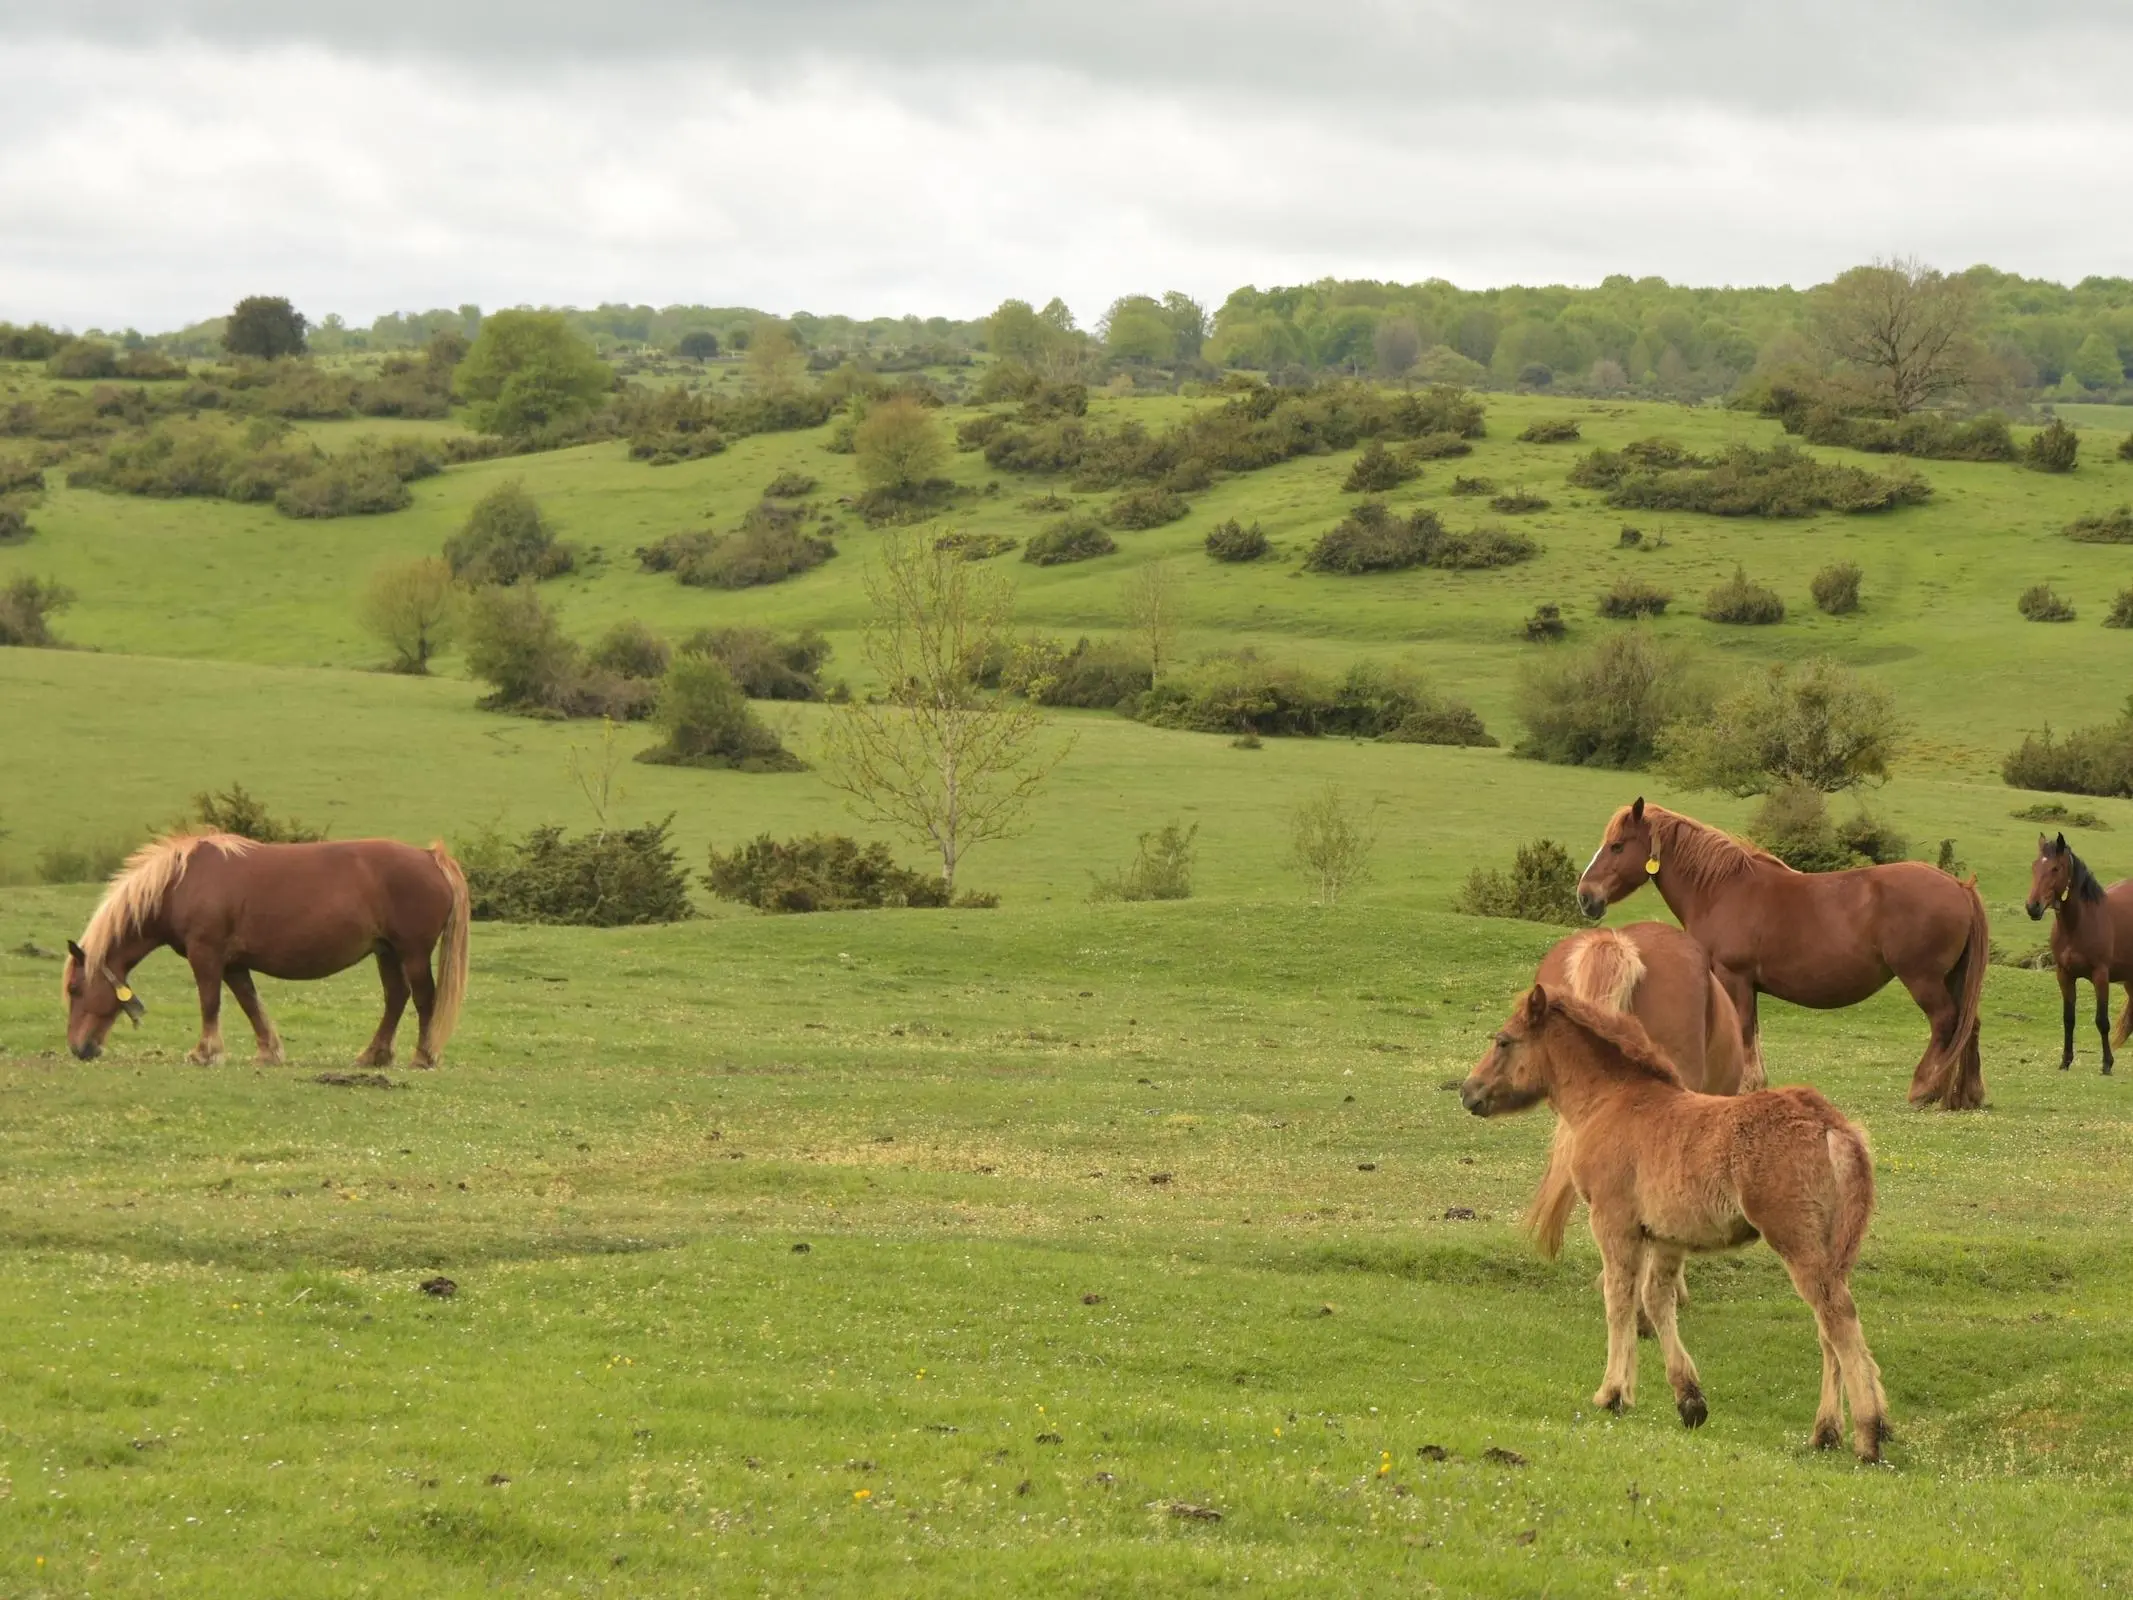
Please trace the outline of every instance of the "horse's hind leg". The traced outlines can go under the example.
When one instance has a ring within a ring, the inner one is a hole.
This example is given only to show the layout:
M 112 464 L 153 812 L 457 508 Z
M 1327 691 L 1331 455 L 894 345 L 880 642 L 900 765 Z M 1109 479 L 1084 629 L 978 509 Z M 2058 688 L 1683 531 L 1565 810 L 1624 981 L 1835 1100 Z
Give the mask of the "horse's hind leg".
M 409 998 L 409 987 L 403 975 L 399 959 L 390 949 L 380 947 L 375 956 L 384 993 L 384 1010 L 378 1028 L 369 1044 L 357 1059 L 356 1065 L 364 1067 L 381 1067 L 390 1065 L 393 1059 L 395 1034 Z
M 1685 1427 L 1700 1427 L 1707 1419 L 1708 1412 L 1695 1364 L 1679 1338 L 1676 1319 L 1677 1301 L 1684 1253 L 1677 1249 L 1655 1245 L 1646 1250 L 1641 1278 L 1641 1296 L 1650 1317 L 1666 1364 L 1667 1378 L 1677 1400 L 1677 1410 Z
M 404 980 L 413 997 L 419 1024 L 418 1042 L 411 1064 L 418 1068 L 433 1068 L 438 1064 L 432 1042 L 432 1032 L 436 993 L 428 952 L 407 956 L 402 966 Z
M 1636 1317 L 1639 1279 L 1644 1251 L 1643 1241 L 1633 1232 L 1621 1235 L 1611 1230 L 1605 1232 L 1596 1224 L 1593 1232 L 1603 1255 L 1602 1287 L 1608 1326 L 1608 1357 L 1603 1382 L 1592 1398 L 1593 1406 L 1619 1413 L 1634 1405 L 1637 1361 Z
M 185 1057 L 189 1063 L 199 1065 L 220 1065 L 225 1057 L 219 1019 L 224 974 L 219 956 L 202 949 L 188 959 L 195 977 L 200 1000 L 201 1020 L 201 1035 L 196 1047 Z
M 2110 980 L 2108 968 L 2099 968 L 2090 975 L 2096 998 L 2096 1025 L 2101 1043 L 2102 1073 L 2110 1075 L 2115 1064 L 2110 1033 L 2110 1016 L 2109 1012 Z
M 254 1030 L 257 1049 L 256 1059 L 260 1065 L 285 1065 L 285 1054 L 282 1042 L 257 993 L 251 974 L 247 969 L 237 968 L 227 972 L 224 978 Z
M 1823 1357 L 1823 1386 L 1812 1442 L 1816 1448 L 1832 1448 L 1842 1435 L 1842 1418 L 1838 1398 L 1839 1381 L 1851 1412 L 1854 1451 L 1863 1462 L 1878 1463 L 1888 1432 L 1886 1399 L 1878 1368 L 1866 1344 L 1847 1281 L 1833 1270 L 1827 1258 L 1818 1249 L 1780 1251 L 1796 1289 L 1815 1315 Z
M 1954 1096 L 1962 1070 L 1960 1052 L 1954 1047 L 1959 1012 L 1944 975 L 1936 974 L 1929 977 L 1903 977 L 1904 986 L 1931 1023 L 1931 1039 L 1915 1070 L 1908 1098 L 1913 1105 L 1922 1106 L 1949 1100 L 1951 1109 L 1955 1108 Z

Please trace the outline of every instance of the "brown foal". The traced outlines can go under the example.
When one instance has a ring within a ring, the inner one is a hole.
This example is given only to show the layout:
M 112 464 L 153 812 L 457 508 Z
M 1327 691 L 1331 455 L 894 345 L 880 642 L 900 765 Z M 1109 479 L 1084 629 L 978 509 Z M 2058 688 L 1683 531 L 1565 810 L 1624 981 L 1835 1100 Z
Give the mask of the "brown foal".
M 1486 1118 L 1548 1101 L 1572 1129 L 1571 1170 L 1601 1252 L 1608 1331 L 1608 1365 L 1593 1404 L 1619 1412 L 1633 1405 L 1636 1379 L 1636 1309 L 1649 1307 L 1682 1422 L 1693 1429 L 1709 1415 L 1697 1369 L 1678 1336 L 1675 1286 L 1684 1253 L 1738 1248 L 1761 1236 L 1775 1249 L 1816 1319 L 1823 1360 L 1822 1389 L 1811 1443 L 1825 1449 L 1840 1443 L 1848 1401 L 1857 1456 L 1878 1463 L 1888 1427 L 1880 1373 L 1865 1341 L 1848 1283 L 1872 1214 L 1875 1181 L 1865 1135 L 1811 1088 L 1797 1087 L 1720 1098 L 1687 1090 L 1636 1019 L 1536 986 L 1517 1007 L 1460 1090 L 1467 1109 Z
M 2064 1037 L 2061 1071 L 2069 1069 L 2074 1058 L 2078 979 L 2086 978 L 2093 984 L 2096 1000 L 2095 1024 L 2100 1038 L 2103 1074 L 2113 1072 L 2115 1046 L 2123 1044 L 2133 1024 L 2133 879 L 2106 888 L 2068 845 L 2062 832 L 2053 840 L 2040 835 L 2026 910 L 2033 920 L 2041 919 L 2047 906 L 2057 911 L 2049 943 L 2061 994 Z M 2109 1026 L 2109 991 L 2114 981 L 2127 985 L 2127 1002 L 2114 1035 Z

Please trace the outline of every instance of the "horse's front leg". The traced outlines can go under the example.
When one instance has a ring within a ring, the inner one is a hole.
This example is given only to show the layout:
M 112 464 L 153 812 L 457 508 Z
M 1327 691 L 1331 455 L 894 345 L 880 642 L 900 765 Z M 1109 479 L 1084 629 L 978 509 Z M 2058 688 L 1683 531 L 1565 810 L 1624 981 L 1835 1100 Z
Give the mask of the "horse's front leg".
M 212 1066 L 222 1064 L 225 1056 L 219 1021 L 224 972 L 220 954 L 196 949 L 187 956 L 196 980 L 201 1009 L 201 1034 L 198 1044 L 185 1058 L 191 1064 Z
M 250 973 L 247 969 L 235 968 L 226 972 L 225 979 L 253 1029 L 257 1048 L 256 1061 L 262 1065 L 284 1065 L 286 1059 L 282 1042 L 259 998 Z
M 2060 1070 L 2067 1071 L 2073 1062 L 2075 1047 L 2074 1042 L 2077 1008 L 2076 979 L 2066 967 L 2055 968 L 2062 999 L 2062 1013 L 2064 1042 Z
M 1634 1405 L 1637 1355 L 1638 1282 L 1643 1267 L 1644 1243 L 1632 1226 L 1626 1229 L 1606 1225 L 1595 1215 L 1593 1233 L 1603 1255 L 1602 1287 L 1608 1327 L 1608 1358 L 1602 1384 L 1593 1397 L 1593 1405 L 1619 1414 Z
M 1737 1013 L 1741 1035 L 1741 1067 L 1738 1089 L 1742 1094 L 1762 1089 L 1767 1083 L 1760 1040 L 1757 1000 L 1758 992 L 1751 979 L 1727 969 L 1719 969 L 1718 976 Z
M 2097 967 L 2090 976 L 2096 999 L 2096 1026 L 2101 1043 L 2102 1073 L 2108 1075 L 2113 1072 L 2114 1058 L 2110 1034 L 2110 1016 L 2109 1012 L 2110 978 L 2108 967 Z

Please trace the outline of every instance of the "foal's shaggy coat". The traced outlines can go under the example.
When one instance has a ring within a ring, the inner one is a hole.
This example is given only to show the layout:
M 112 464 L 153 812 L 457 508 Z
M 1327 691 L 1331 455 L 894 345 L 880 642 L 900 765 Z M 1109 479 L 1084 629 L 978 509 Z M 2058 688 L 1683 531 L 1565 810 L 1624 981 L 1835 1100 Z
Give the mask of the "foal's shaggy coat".
M 1601 1252 L 1609 1338 L 1606 1372 L 1593 1404 L 1619 1411 L 1633 1404 L 1636 1378 L 1636 1311 L 1640 1299 L 1651 1315 L 1683 1423 L 1698 1427 L 1708 1415 L 1696 1368 L 1677 1335 L 1675 1285 L 1684 1253 L 1740 1247 L 1761 1235 L 1776 1251 L 1817 1319 L 1824 1373 L 1812 1443 L 1829 1449 L 1842 1438 L 1844 1402 L 1850 1404 L 1856 1453 L 1877 1463 L 1887 1431 L 1886 1399 L 1847 1284 L 1871 1216 L 1875 1187 L 1866 1136 L 1812 1088 L 1799 1087 L 1718 1098 L 1686 1089 L 1637 1020 L 1536 986 L 1500 1030 L 1491 1048 L 1460 1089 L 1462 1101 L 1476 1115 L 1494 1116 L 1548 1101 L 1572 1129 L 1571 1170 Z

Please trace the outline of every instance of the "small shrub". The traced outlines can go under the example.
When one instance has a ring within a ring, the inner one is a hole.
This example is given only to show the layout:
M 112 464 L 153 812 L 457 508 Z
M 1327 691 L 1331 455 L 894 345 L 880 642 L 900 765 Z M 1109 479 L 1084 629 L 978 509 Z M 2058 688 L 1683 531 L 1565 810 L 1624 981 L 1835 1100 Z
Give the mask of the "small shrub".
M 2120 460 L 2133 461 L 2133 432 L 2129 432 L 2128 436 L 2118 444 L 2117 453 Z
M 1389 730 L 1379 735 L 1382 742 L 1473 748 L 1497 748 L 1501 742 L 1488 732 L 1480 717 L 1470 706 L 1455 701 L 1433 701 L 1407 713 Z
M 1153 685 L 1153 674 L 1148 657 L 1124 642 L 1081 639 L 1069 650 L 1054 641 L 1035 637 L 1018 646 L 1002 674 L 1002 685 L 1043 705 L 1066 708 L 1131 710 Z
M 1204 544 L 1208 555 L 1218 561 L 1239 563 L 1257 560 L 1269 553 L 1270 544 L 1261 526 L 1256 522 L 1248 528 L 1232 517 L 1217 525 L 1206 534 Z
M 1469 439 L 1455 432 L 1443 431 L 1426 433 L 1411 440 L 1402 447 L 1400 455 L 1408 460 L 1416 462 L 1468 455 L 1472 453 L 1473 447 Z
M 1579 423 L 1572 418 L 1538 419 L 1516 436 L 1520 442 L 1537 443 L 1557 443 L 1578 441 L 1581 436 Z
M 1496 482 L 1488 477 L 1474 476 L 1454 476 L 1450 492 L 1456 496 L 1492 496 L 1498 492 Z
M 534 499 L 515 478 L 498 486 L 478 501 L 459 532 L 445 541 L 444 555 L 455 577 L 468 585 L 511 585 L 524 581 L 537 582 L 572 570 L 575 563 L 575 548 L 560 541 Z
M 634 553 L 643 572 L 678 572 L 706 556 L 714 548 L 721 536 L 708 529 L 679 532 L 667 535 L 651 544 L 638 547 Z
M 2034 470 L 2055 473 L 2063 473 L 2073 471 L 2077 464 L 2079 441 L 2077 432 L 2062 419 L 2056 417 L 2029 439 L 2023 451 L 2023 464 Z
M 47 884 L 75 884 L 107 881 L 119 871 L 131 853 L 131 846 L 121 842 L 102 841 L 86 843 L 71 842 L 49 845 L 40 850 L 34 864 L 38 881 Z
M 2065 537 L 2080 542 L 2115 544 L 2133 543 L 2133 505 L 2122 505 L 2110 511 L 2082 517 L 2068 523 L 2063 530 Z
M 588 668 L 627 679 L 648 680 L 664 677 L 672 655 L 665 642 L 637 618 L 616 621 L 601 637 L 585 658 Z
M 825 697 L 819 676 L 831 653 L 831 645 L 813 629 L 783 638 L 766 628 L 742 627 L 697 631 L 682 643 L 680 652 L 708 655 L 721 662 L 750 700 L 811 701 Z
M 1047 492 L 1046 494 L 1027 498 L 1020 502 L 1021 509 L 1038 513 L 1059 513 L 1070 512 L 1076 509 L 1076 502 L 1055 492 Z
M 274 505 L 282 514 L 303 519 L 382 514 L 400 510 L 413 502 L 406 484 L 384 461 L 354 452 L 325 459 L 315 469 L 282 486 L 274 495 Z
M 1852 817 L 1834 828 L 1837 840 L 1861 864 L 1886 864 L 1907 859 L 1909 851 L 1909 840 L 1891 825 L 1869 812 L 1862 804 Z
M 815 478 L 797 470 L 788 468 L 778 473 L 764 488 L 763 495 L 765 499 L 792 499 L 803 498 L 815 492 L 819 484 Z
M 2056 739 L 2048 724 L 2040 735 L 2029 736 L 2003 760 L 2002 780 L 2012 787 L 2100 796 L 2133 797 L 2133 700 L 2115 723 L 2074 730 Z
M 983 533 L 958 530 L 938 536 L 935 541 L 936 548 L 955 551 L 966 561 L 988 560 L 1018 548 L 1020 541 L 1012 536 L 994 533 Z
M 776 734 L 756 716 L 734 675 L 713 655 L 685 651 L 673 659 L 660 686 L 652 720 L 665 736 L 661 743 L 639 753 L 638 760 L 653 764 L 766 773 L 804 770 L 805 764 L 785 749 Z
M 35 532 L 35 528 L 28 520 L 27 513 L 21 506 L 0 501 L 0 547 L 26 542 Z
M 2126 588 L 2119 591 L 2113 600 L 2102 623 L 2106 627 L 2120 629 L 2133 627 L 2133 588 Z
M 1287 863 L 1304 880 L 1308 893 L 1317 905 L 1332 906 L 1367 878 L 1378 838 L 1375 807 L 1365 808 L 1351 802 L 1338 785 L 1329 785 L 1296 806 L 1289 816 L 1291 845 Z
M 601 927 L 632 926 L 681 921 L 691 917 L 687 876 L 668 837 L 669 819 L 633 829 L 608 829 L 570 839 L 556 825 L 534 829 L 522 840 L 513 841 L 493 833 L 462 845 L 457 853 L 468 878 L 472 916 L 478 920 Z
M 1698 717 L 1678 719 L 1663 732 L 1659 748 L 1667 773 L 1684 787 L 1721 790 L 1741 796 L 1767 791 L 1775 783 L 1798 780 L 1830 793 L 1883 779 L 1902 749 L 1908 728 L 1888 687 L 1827 657 L 1801 663 L 1777 663 L 1740 676 Z
M 836 546 L 829 537 L 804 531 L 798 515 L 767 501 L 752 509 L 738 532 L 715 538 L 695 548 L 698 552 L 677 561 L 674 571 L 684 585 L 737 590 L 776 583 L 814 569 L 836 555 Z
M 1335 528 L 1322 535 L 1305 558 L 1304 567 L 1312 571 L 1351 575 L 1410 568 L 1424 563 L 1434 541 L 1443 537 L 1442 523 L 1432 511 L 1419 510 L 1404 518 L 1396 517 L 1379 501 L 1367 501 L 1353 509 Z
M 1425 566 L 1445 570 L 1482 570 L 1518 564 L 1534 557 L 1539 552 L 1540 546 L 1528 536 L 1500 528 L 1483 526 L 1463 532 L 1448 532 L 1431 542 L 1422 562 Z
M 956 448 L 963 452 L 981 450 L 1010 425 L 1008 417 L 994 413 L 984 413 L 959 423 L 956 430 Z
M 1747 832 L 1754 841 L 1794 869 L 1803 872 L 1825 872 L 1849 868 L 1854 864 L 1852 854 L 1838 839 L 1830 819 L 1825 794 L 1807 783 L 1792 781 L 1772 790 L 1752 818 Z
M 1342 485 L 1343 491 L 1375 493 L 1389 491 L 1414 478 L 1421 470 L 1418 464 L 1395 455 L 1378 440 L 1372 440 L 1351 465 Z
M 1099 522 L 1083 514 L 1074 513 L 1053 523 L 1025 543 L 1022 560 L 1040 566 L 1064 564 L 1091 559 L 1115 552 L 1117 544 Z
M 1631 549 L 1641 547 L 1644 539 L 1643 530 L 1631 525 L 1623 525 L 1620 529 L 1618 539 L 1618 547 Z
M 249 793 L 241 784 L 234 784 L 220 793 L 205 791 L 194 794 L 190 809 L 176 820 L 171 831 L 220 831 L 266 843 L 314 842 L 326 838 L 326 830 L 313 828 L 296 818 L 278 819 L 271 814 L 264 802 Z
M 949 904 L 940 876 L 898 866 L 886 844 L 874 840 L 863 845 L 846 836 L 818 833 L 778 842 L 766 833 L 725 855 L 712 848 L 704 884 L 715 896 L 775 914 L 902 907 L 937 908 Z
M 1611 589 L 1599 598 L 1596 609 L 1602 617 L 1620 620 L 1632 620 L 1662 615 L 1671 603 L 1672 594 L 1640 578 L 1624 577 L 1618 579 Z
M 1191 508 L 1184 497 L 1168 489 L 1150 486 L 1130 489 L 1113 500 L 1104 512 L 1104 520 L 1113 527 L 1129 530 L 1143 530 L 1168 524 L 1186 516 Z
M 1745 625 L 1770 625 L 1782 622 L 1785 615 L 1784 603 L 1774 590 L 1748 579 L 1743 568 L 1737 567 L 1734 575 L 1708 592 L 1701 613 L 1705 620 L 1719 623 Z
M 1817 572 L 1811 582 L 1811 593 L 1817 608 L 1828 615 L 1842 615 L 1854 613 L 1859 609 L 1862 571 L 1855 563 L 1832 564 Z
M 13 580 L 0 590 L 0 647 L 52 648 L 60 643 L 50 630 L 49 618 L 74 602 L 74 592 L 62 585 L 26 575 Z
M 1520 487 L 1511 491 L 1494 496 L 1490 502 L 1491 509 L 1504 514 L 1521 514 L 1547 510 L 1552 503 L 1545 498 Z
M 1522 663 L 1513 700 L 1528 732 L 1516 753 L 1555 764 L 1629 768 L 1645 766 L 1655 757 L 1662 732 L 1672 722 L 1706 713 L 1711 703 L 1710 691 L 1689 657 L 1641 629 L 1612 634 L 1586 649 L 1550 651 Z
M 1553 603 L 1544 603 L 1537 606 L 1534 612 L 1526 618 L 1523 626 L 1524 636 L 1529 642 L 1551 642 L 1564 638 L 1569 630 L 1558 605 Z
M 1641 465 L 1628 453 L 1595 452 L 1570 475 L 1574 484 L 1609 487 L 1609 503 L 1624 509 L 1687 510 L 1722 516 L 1798 517 L 1820 512 L 1865 513 L 1924 503 L 1932 494 L 1930 483 L 1913 473 L 1877 475 L 1852 466 L 1823 462 L 1791 445 L 1782 443 L 1762 452 L 1745 445 L 1736 447 L 1715 465 L 1654 468 Z
M 73 339 L 63 346 L 46 361 L 46 372 L 53 378 L 71 381 L 90 381 L 113 378 L 118 374 L 118 354 L 112 346 L 95 340 Z
M 2075 619 L 2075 609 L 2071 602 L 2058 595 L 2049 584 L 2036 584 L 2024 591 L 2017 601 L 2018 610 L 2024 618 L 2033 622 L 2069 622 Z
M 467 668 L 474 677 L 490 684 L 492 692 L 479 703 L 487 710 L 547 711 L 562 715 L 583 670 L 578 646 L 563 633 L 559 620 L 530 587 L 510 588 L 491 586 L 474 592 L 467 605 L 464 626 Z
M 2111 826 L 2095 812 L 2071 809 L 2059 802 L 2041 802 L 2009 812 L 2010 817 L 2017 820 L 2068 828 L 2109 831 Z
M 359 605 L 359 617 L 366 629 L 393 651 L 391 671 L 416 675 L 428 674 L 430 660 L 450 647 L 461 611 L 462 594 L 453 580 L 447 563 L 436 556 L 384 566 L 374 574 Z
M 1184 829 L 1173 821 L 1154 832 L 1140 834 L 1135 861 L 1107 877 L 1092 874 L 1091 902 L 1179 901 L 1191 897 L 1198 823 Z
M 1475 867 L 1454 903 L 1454 909 L 1469 915 L 1516 919 L 1562 926 L 1582 926 L 1585 920 L 1577 901 L 1578 868 L 1563 847 L 1551 839 L 1544 838 L 1517 848 L 1510 873 Z

